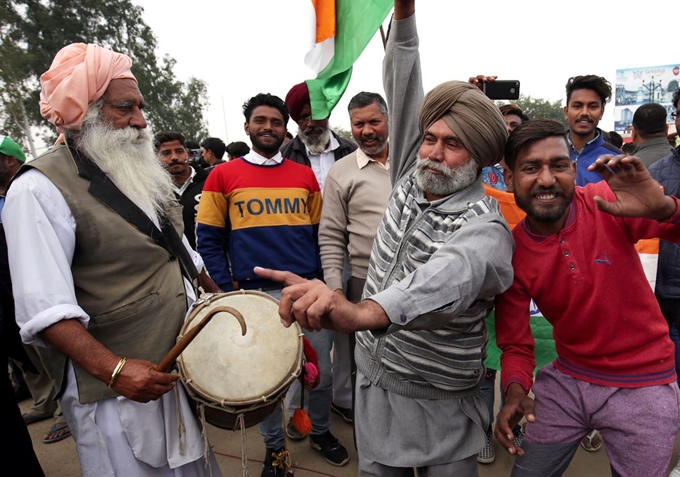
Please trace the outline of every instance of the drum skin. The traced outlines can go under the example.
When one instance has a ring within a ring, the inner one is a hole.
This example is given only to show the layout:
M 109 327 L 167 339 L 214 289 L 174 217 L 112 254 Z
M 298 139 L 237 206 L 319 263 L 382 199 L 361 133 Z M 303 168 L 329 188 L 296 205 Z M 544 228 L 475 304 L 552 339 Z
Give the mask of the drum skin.
M 239 428 L 238 415 L 243 413 L 246 427 L 257 424 L 270 415 L 283 397 L 294 379 L 300 374 L 302 363 L 302 333 L 297 323 L 287 329 L 282 325 L 278 313 L 278 301 L 266 293 L 244 290 L 214 295 L 205 300 L 193 309 L 181 330 L 180 337 L 197 324 L 213 309 L 223 306 L 232 307 L 242 314 L 247 328 L 246 334 L 242 336 L 240 323 L 229 313 L 223 312 L 217 313 L 178 358 L 178 365 L 183 382 L 190 396 L 199 407 L 203 406 L 206 421 L 218 427 L 235 430 Z

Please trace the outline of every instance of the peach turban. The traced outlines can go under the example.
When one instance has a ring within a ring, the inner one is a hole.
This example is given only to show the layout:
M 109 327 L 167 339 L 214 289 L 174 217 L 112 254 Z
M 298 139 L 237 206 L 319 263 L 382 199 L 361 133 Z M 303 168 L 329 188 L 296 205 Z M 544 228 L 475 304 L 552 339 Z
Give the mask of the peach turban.
M 43 117 L 56 126 L 59 132 L 66 130 L 80 130 L 88 106 L 102 97 L 113 79 L 131 79 L 136 80 L 131 71 L 132 60 L 127 56 L 93 44 L 75 43 L 62 48 L 56 55 L 49 70 L 42 75 L 40 79 L 42 88 L 40 98 L 40 110 Z

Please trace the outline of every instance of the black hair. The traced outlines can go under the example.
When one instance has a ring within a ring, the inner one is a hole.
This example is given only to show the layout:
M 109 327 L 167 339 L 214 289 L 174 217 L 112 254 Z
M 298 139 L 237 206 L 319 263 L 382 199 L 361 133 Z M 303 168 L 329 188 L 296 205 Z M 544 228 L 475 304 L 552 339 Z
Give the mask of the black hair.
M 503 116 L 511 115 L 515 115 L 519 117 L 522 122 L 528 121 L 530 119 L 522 110 L 518 105 L 513 103 L 509 103 L 499 107 L 500 111 Z
M 238 142 L 233 142 L 226 146 L 226 150 L 228 154 L 235 158 L 242 157 L 250 152 L 250 148 L 246 143 L 241 141 L 236 141 Z
M 509 136 L 504 153 L 505 162 L 509 169 L 513 171 L 516 160 L 523 149 L 534 142 L 551 137 L 561 137 L 567 146 L 566 133 L 564 126 L 560 123 L 556 121 L 548 119 L 538 119 L 526 121 L 517 126 Z
M 608 134 L 609 138 L 608 142 L 614 146 L 619 149 L 621 148 L 623 144 L 623 140 L 622 136 L 615 131 L 609 131 Z
M 215 156 L 220 161 L 223 157 L 226 149 L 226 145 L 221 139 L 214 137 L 210 137 L 205 139 L 201 142 L 200 146 L 207 150 L 210 150 Z
M 352 109 L 362 108 L 366 107 L 372 104 L 377 104 L 382 114 L 387 118 L 388 116 L 388 110 L 387 105 L 384 99 L 380 94 L 369 92 L 360 92 L 351 99 L 348 106 L 348 112 L 351 114 Z
M 567 105 L 568 107 L 572 93 L 577 90 L 584 89 L 589 89 L 594 91 L 601 98 L 602 108 L 609 101 L 612 95 L 612 90 L 611 85 L 608 80 L 603 77 L 592 75 L 582 75 L 569 78 L 569 79 L 566 85 Z
M 161 146 L 165 143 L 175 141 L 179 141 L 182 146 L 185 147 L 185 137 L 181 133 L 173 131 L 162 131 L 154 134 L 154 147 L 156 152 L 158 152 Z
M 247 123 L 249 123 L 253 110 L 259 106 L 267 106 L 275 108 L 282 114 L 284 122 L 284 126 L 287 126 L 290 116 L 288 109 L 283 100 L 277 96 L 266 93 L 260 93 L 251 98 L 243 104 L 243 113 Z
M 676 109 L 680 109 L 680 86 L 674 93 L 672 97 L 672 104 Z
M 659 136 L 665 137 L 666 133 L 666 121 L 668 113 L 666 108 L 656 103 L 647 103 L 639 107 L 635 112 L 633 116 L 632 124 L 642 139 Z
M 627 155 L 632 155 L 633 152 L 636 148 L 635 144 L 631 142 L 625 144 L 623 144 L 621 148 L 622 152 Z

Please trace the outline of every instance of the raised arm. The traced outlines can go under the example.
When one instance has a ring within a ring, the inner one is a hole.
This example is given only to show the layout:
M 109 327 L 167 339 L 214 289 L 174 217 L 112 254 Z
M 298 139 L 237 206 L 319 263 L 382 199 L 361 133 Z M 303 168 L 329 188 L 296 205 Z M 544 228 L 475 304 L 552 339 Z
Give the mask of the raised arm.
M 420 59 L 418 49 L 419 42 L 416 28 L 414 0 L 395 0 L 395 11 L 386 48 L 385 58 L 383 64 L 383 80 L 390 117 L 389 131 L 390 143 L 390 171 L 393 185 L 411 170 L 415 163 L 421 140 L 418 124 L 418 116 L 424 97 Z
M 615 202 L 610 202 L 598 196 L 594 197 L 598 209 L 615 216 L 648 218 L 660 221 L 668 219 L 677 212 L 677 202 L 672 197 L 666 196 L 658 182 L 654 180 L 640 159 L 634 156 L 615 155 L 603 155 L 587 168 L 591 171 L 598 172 L 607 182 L 616 197 Z
M 415 0 L 395 0 L 394 5 L 394 20 L 402 20 L 407 18 L 411 16 L 415 13 Z

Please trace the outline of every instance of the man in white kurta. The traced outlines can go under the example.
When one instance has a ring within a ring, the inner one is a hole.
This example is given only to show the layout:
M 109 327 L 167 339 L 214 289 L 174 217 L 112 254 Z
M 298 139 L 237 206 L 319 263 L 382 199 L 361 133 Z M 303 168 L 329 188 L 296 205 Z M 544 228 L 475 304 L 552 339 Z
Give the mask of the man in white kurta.
M 155 372 L 151 361 L 143 359 L 122 359 L 87 332 L 95 326 L 77 298 L 84 288 L 75 281 L 74 257 L 82 257 L 78 216 L 68 190 L 60 188 L 40 170 L 46 158 L 38 158 L 35 167 L 21 172 L 10 187 L 2 217 L 6 230 L 16 307 L 16 316 L 24 342 L 56 349 L 67 357 L 60 393 L 63 411 L 76 442 L 83 476 L 194 476 L 221 475 L 215 460 L 210 452 L 211 470 L 206 466 L 204 441 L 177 375 Z M 67 143 L 47 152 L 55 157 L 79 156 L 81 161 L 92 161 L 95 168 L 142 212 L 158 230 L 165 230 L 163 210 L 172 196 L 172 182 L 156 159 L 142 113 L 143 99 L 130 70 L 131 61 L 126 56 L 91 45 L 75 44 L 64 48 L 57 56 L 49 71 L 42 77 L 41 113 L 65 135 Z M 92 400 L 83 396 L 84 376 L 96 384 L 105 383 L 114 397 Z M 182 236 L 183 251 L 198 271 L 203 269 L 202 261 Z M 195 297 L 191 283 L 183 276 L 184 290 L 179 295 L 189 308 Z M 123 270 L 134 265 L 123 254 L 110 260 L 119 262 Z M 218 290 L 202 271 L 202 285 L 210 291 Z M 99 240 L 97 228 L 88 232 L 95 242 Z M 105 332 L 115 334 L 117 328 L 113 325 Z

